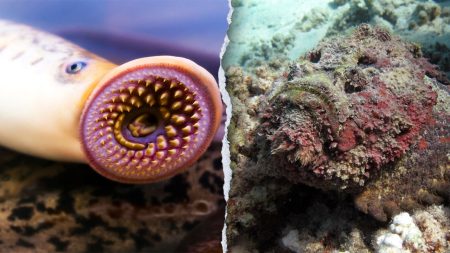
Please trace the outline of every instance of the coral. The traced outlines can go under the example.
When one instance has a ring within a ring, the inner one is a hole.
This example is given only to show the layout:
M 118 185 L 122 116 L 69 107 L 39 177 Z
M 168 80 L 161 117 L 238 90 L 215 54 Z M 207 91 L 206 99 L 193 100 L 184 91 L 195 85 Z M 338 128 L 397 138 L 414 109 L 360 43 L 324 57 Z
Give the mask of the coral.
M 431 22 L 441 15 L 441 10 L 440 6 L 430 2 L 424 2 L 426 3 L 422 3 L 418 4 L 414 11 L 414 19 L 410 22 L 415 22 L 418 26 L 424 25 L 430 22 Z
M 350 252 L 369 252 L 367 246 L 362 238 L 363 236 L 360 229 L 362 220 L 355 219 L 354 213 L 343 206 L 339 206 L 336 208 L 331 208 L 324 203 L 317 202 L 308 207 L 307 214 L 290 220 L 281 239 L 281 244 L 286 248 L 293 252 L 333 252 L 346 250 Z M 366 229 L 370 226 L 365 225 Z
M 326 9 L 316 8 L 315 8 L 311 10 L 311 14 L 310 15 L 306 15 L 299 21 L 295 24 L 295 28 L 302 32 L 309 32 L 310 30 L 315 29 L 321 25 L 325 23 L 326 23 L 327 19 L 330 15 Z
M 448 178 L 441 173 L 448 174 L 450 169 L 446 166 L 448 145 L 448 108 L 443 110 L 439 104 L 448 105 L 448 90 L 440 83 L 448 83 L 447 79 L 432 65 L 422 58 L 419 47 L 403 41 L 383 29 L 362 25 L 349 36 L 333 38 L 320 43 L 317 48 L 294 63 L 282 85 L 275 86 L 267 94 L 261 110 L 261 124 L 258 130 L 259 164 L 272 167 L 273 175 L 280 174 L 295 183 L 302 183 L 326 190 L 343 190 L 357 194 L 356 203 L 359 209 L 381 220 L 401 209 L 409 210 L 422 204 L 442 203 L 447 195 L 445 191 L 440 195 L 438 188 L 448 184 Z M 420 180 L 429 179 L 424 183 L 410 184 L 421 174 Z
M 274 57 L 276 55 L 286 55 L 287 51 L 293 46 L 294 40 L 294 36 L 291 34 L 286 35 L 282 34 L 276 34 L 268 41 L 260 41 L 251 43 L 251 49 L 242 56 L 240 60 L 240 64 L 250 66 L 256 66 L 260 65 Z M 321 17 L 320 15 L 315 19 L 320 19 Z M 322 22 L 313 20 L 312 22 Z M 316 24 L 310 24 L 310 26 L 314 26 Z M 303 28 L 306 29 L 312 29 L 311 28 Z
M 343 5 L 347 3 L 348 2 L 350 1 L 348 0 L 332 0 L 330 4 L 335 7 Z
M 416 248 L 421 247 L 424 243 L 421 232 L 418 227 L 414 224 L 413 220 L 409 214 L 404 212 L 395 216 L 389 228 L 390 228 L 391 232 L 398 234 L 406 243 L 411 245 Z
M 423 246 L 425 252 L 445 252 L 449 249 L 450 245 L 450 211 L 448 208 L 441 206 L 431 206 L 425 210 L 421 210 L 417 211 L 413 214 L 413 218 L 416 224 L 422 232 L 422 236 L 425 243 L 424 248 Z
M 377 252 L 380 253 L 390 253 L 388 252 L 395 253 L 402 253 L 402 246 L 403 242 L 401 237 L 396 234 L 388 233 L 386 234 L 380 235 L 377 239 L 377 245 L 378 247 Z
M 392 222 L 389 227 L 390 232 L 384 233 L 380 235 L 376 238 L 376 242 L 377 252 L 402 252 L 404 245 L 412 247 L 416 249 L 423 249 L 424 243 L 423 237 L 421 232 L 414 222 L 411 216 L 408 213 L 404 212 L 397 215 L 393 218 Z
M 389 226 L 389 230 L 381 230 L 376 233 L 377 235 L 374 242 L 376 251 L 379 253 L 388 252 L 397 252 L 401 253 L 412 252 L 444 252 L 448 247 L 450 239 L 448 237 L 449 233 L 449 210 L 440 206 L 433 206 L 425 210 L 416 211 L 412 216 L 405 212 L 396 215 Z
M 441 47 L 450 47 L 448 33 L 450 26 L 450 12 L 448 7 L 443 4 L 439 4 L 435 1 L 393 0 L 378 0 L 374 1 L 362 0 L 347 0 L 348 8 L 340 8 L 342 10 L 332 22 L 328 30 L 327 35 L 337 35 L 363 22 L 385 27 L 393 31 L 404 39 L 416 42 L 421 44 L 425 57 L 430 58 L 432 63 L 438 64 L 442 70 L 450 77 L 449 56 L 449 51 L 440 49 Z M 335 6 L 343 5 L 342 1 L 336 1 Z M 440 54 L 435 53 L 440 51 Z

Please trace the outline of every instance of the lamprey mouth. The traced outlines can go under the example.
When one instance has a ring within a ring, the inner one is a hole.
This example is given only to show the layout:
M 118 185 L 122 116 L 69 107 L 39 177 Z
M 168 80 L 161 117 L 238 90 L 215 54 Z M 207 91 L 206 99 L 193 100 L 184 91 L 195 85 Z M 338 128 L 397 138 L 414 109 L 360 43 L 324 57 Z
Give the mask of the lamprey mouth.
M 125 124 L 133 137 L 143 137 L 148 135 L 152 133 L 157 129 L 159 124 L 158 123 L 159 121 L 157 117 L 153 113 L 147 112 L 148 113 L 143 113 L 133 119 L 132 121 Z
M 82 115 L 81 130 L 83 148 L 93 168 L 101 174 L 116 181 L 131 183 L 143 183 L 161 180 L 171 176 L 191 165 L 206 149 L 219 125 L 221 109 L 220 96 L 214 78 L 196 64 L 194 72 L 190 66 L 192 62 L 173 57 L 154 57 L 140 59 L 123 65 L 114 70 L 112 75 L 105 77 L 101 83 L 99 88 L 93 92 Z

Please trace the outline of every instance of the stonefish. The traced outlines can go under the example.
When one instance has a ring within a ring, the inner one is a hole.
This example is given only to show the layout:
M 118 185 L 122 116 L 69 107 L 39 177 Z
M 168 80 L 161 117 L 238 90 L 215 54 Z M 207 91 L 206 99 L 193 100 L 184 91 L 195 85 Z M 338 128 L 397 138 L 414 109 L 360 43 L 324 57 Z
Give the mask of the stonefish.
M 450 138 L 449 134 L 450 100 L 447 77 L 424 58 L 418 45 L 405 42 L 381 28 L 373 28 L 368 25 L 360 25 L 350 36 L 333 38 L 320 43 L 316 48 L 290 66 L 290 71 L 276 81 L 261 103 L 261 124 L 258 128 L 256 140 L 259 164 L 273 175 L 280 175 L 295 183 L 301 183 L 324 190 L 334 190 L 353 194 L 357 209 L 383 221 L 402 210 L 409 211 L 424 205 L 450 203 Z

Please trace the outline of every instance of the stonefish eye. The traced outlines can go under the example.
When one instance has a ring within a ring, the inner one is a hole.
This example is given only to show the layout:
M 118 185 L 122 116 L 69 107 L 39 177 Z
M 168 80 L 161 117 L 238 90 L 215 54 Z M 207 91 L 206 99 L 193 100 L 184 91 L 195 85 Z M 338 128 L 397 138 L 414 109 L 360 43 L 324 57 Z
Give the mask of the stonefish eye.
M 66 68 L 66 73 L 71 74 L 75 74 L 79 72 L 87 66 L 87 63 L 83 61 L 77 61 L 75 62 L 69 63 Z

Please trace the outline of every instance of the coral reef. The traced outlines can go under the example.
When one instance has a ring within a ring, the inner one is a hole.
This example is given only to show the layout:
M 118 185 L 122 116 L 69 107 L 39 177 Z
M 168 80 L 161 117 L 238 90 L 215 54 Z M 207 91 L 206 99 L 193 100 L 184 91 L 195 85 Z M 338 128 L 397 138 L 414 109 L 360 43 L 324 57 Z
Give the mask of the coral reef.
M 405 39 L 420 44 L 425 57 L 435 64 L 450 77 L 450 35 L 450 6 L 448 2 L 426 0 L 422 1 L 408 0 L 334 0 L 318 1 L 310 0 L 285 2 L 284 6 L 274 3 L 250 0 L 246 1 L 231 1 L 234 8 L 232 28 L 228 33 L 231 42 L 224 57 L 223 64 L 228 67 L 236 63 L 244 67 L 258 66 L 264 61 L 283 56 L 292 60 L 312 49 L 321 40 L 332 35 L 340 35 L 362 23 L 366 23 L 384 27 Z M 276 12 L 270 11 L 273 9 L 281 10 Z
M 404 212 L 399 214 L 394 217 L 390 226 L 389 227 L 390 232 L 379 235 L 376 240 L 377 252 L 394 252 L 403 249 L 403 244 L 410 245 L 415 248 L 423 248 L 424 242 L 421 231 L 419 229 L 413 221 L 411 217 L 408 213 Z
M 389 230 L 381 230 L 376 233 L 375 248 L 377 253 L 390 252 L 397 252 L 401 253 L 414 252 L 443 252 L 448 249 L 449 243 L 448 237 L 450 236 L 449 228 L 450 222 L 449 209 L 441 206 L 433 206 L 424 210 L 416 211 L 412 217 L 407 213 L 400 213 L 394 217 L 389 227 Z
M 338 14 L 328 29 L 327 36 L 340 34 L 345 31 L 363 22 L 381 26 L 393 31 L 405 39 L 416 42 L 421 44 L 425 57 L 430 59 L 432 63 L 438 64 L 443 72 L 444 70 L 450 78 L 450 55 L 448 50 L 443 50 L 443 48 L 448 48 L 450 39 L 448 34 L 450 30 L 450 7 L 431 1 L 397 0 L 380 0 L 376 1 L 362 0 L 351 0 L 347 1 L 335 0 L 333 5 L 343 11 Z M 439 55 L 435 54 L 440 51 Z
M 416 44 L 405 42 L 381 28 L 361 25 L 348 36 L 330 37 L 297 61 L 291 62 L 282 57 L 273 57 L 257 66 L 252 65 L 247 68 L 231 67 L 227 70 L 227 88 L 233 102 L 233 114 L 228 137 L 230 143 L 233 177 L 227 209 L 227 239 L 230 250 L 246 252 L 254 249 L 266 252 L 314 252 L 329 251 L 372 252 L 376 245 L 366 238 L 373 238 L 377 230 L 392 217 L 404 211 L 411 212 L 437 204 L 447 205 L 450 201 L 449 131 L 448 127 L 450 98 L 446 76 L 426 60 Z M 386 237 L 386 242 L 398 243 L 398 238 Z M 444 223 L 442 230 L 449 229 Z

